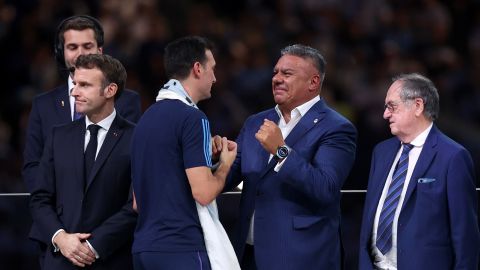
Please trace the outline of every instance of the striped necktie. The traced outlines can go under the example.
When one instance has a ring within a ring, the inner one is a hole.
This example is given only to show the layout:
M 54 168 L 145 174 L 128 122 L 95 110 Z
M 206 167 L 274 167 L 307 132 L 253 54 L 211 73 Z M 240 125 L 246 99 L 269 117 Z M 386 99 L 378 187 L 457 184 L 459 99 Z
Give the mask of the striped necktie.
M 408 166 L 408 158 L 410 150 L 414 147 L 410 144 L 403 144 L 403 149 L 399 160 L 393 174 L 392 180 L 390 184 L 386 198 L 383 205 L 379 220 L 377 232 L 376 245 L 384 256 L 392 247 L 392 226 L 395 214 L 401 195 L 406 177 Z

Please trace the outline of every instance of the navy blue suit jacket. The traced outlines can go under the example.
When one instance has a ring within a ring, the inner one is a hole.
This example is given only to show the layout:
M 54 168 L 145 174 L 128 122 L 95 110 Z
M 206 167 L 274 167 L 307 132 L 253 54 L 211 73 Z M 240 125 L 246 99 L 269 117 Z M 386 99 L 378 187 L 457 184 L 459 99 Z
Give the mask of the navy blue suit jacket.
M 238 153 L 229 176 L 226 189 L 231 189 L 243 180 L 243 189 L 241 199 L 239 225 L 234 245 L 238 258 L 242 260 L 247 236 L 253 212 L 255 209 L 254 234 L 255 258 L 258 269 L 340 269 L 341 263 L 340 210 L 340 191 L 354 162 L 356 143 L 356 130 L 350 122 L 327 106 L 322 99 L 306 113 L 284 141 L 292 150 L 279 172 L 273 171 L 276 163 L 273 159 L 268 165 L 269 154 L 255 138 L 255 134 L 263 123 L 265 118 L 278 123 L 279 117 L 275 110 L 271 109 L 252 116 L 245 123 L 237 139 Z
M 427 138 L 413 172 L 401 210 L 398 222 L 397 265 L 399 270 L 433 269 L 437 270 L 448 269 L 477 269 L 480 244 L 480 238 L 477 214 L 477 197 L 475 187 L 473 162 L 469 153 L 463 147 L 446 136 L 433 126 Z M 372 158 L 368 188 L 364 209 L 360 240 L 359 261 L 359 270 L 374 269 L 370 251 L 373 226 L 376 210 L 388 175 L 400 145 L 400 141 L 395 137 L 380 143 L 375 147 Z M 420 178 L 428 178 L 429 183 L 421 183 Z
M 28 124 L 24 154 L 24 163 L 22 172 L 27 191 L 30 192 L 35 188 L 37 170 L 47 136 L 51 133 L 51 129 L 56 125 L 64 124 L 72 122 L 70 105 L 67 85 L 62 85 L 46 93 L 38 95 L 33 101 Z M 136 92 L 125 89 L 121 96 L 115 102 L 115 106 L 117 113 L 133 123 L 137 122 L 141 115 L 140 97 Z
M 66 125 L 54 127 L 51 134 L 48 138 L 39 169 L 36 187 L 32 192 L 30 206 L 33 219 L 35 224 L 30 233 L 30 237 L 48 246 L 44 262 L 45 269 L 77 269 L 59 252 L 54 253 L 51 239 L 54 233 L 61 228 L 70 233 L 91 233 L 90 243 L 100 255 L 100 259 L 95 262 L 92 269 L 132 269 L 131 257 L 130 252 L 134 229 L 136 222 L 136 214 L 132 209 L 130 157 L 130 146 L 134 125 L 117 115 L 110 128 L 93 166 L 84 191 L 84 143 L 86 130 L 84 117 Z

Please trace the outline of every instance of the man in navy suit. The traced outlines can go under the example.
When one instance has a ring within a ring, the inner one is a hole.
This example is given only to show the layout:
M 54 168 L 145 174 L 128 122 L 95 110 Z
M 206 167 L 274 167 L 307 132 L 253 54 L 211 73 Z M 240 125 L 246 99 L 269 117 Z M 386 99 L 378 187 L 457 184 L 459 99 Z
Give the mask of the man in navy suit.
M 379 143 L 373 151 L 368 188 L 365 204 L 360 238 L 359 269 L 397 269 L 404 270 L 427 269 L 477 269 L 480 244 L 480 237 L 477 213 L 477 197 L 475 187 L 474 167 L 469 151 L 442 133 L 433 123 L 439 113 L 439 95 L 433 83 L 427 78 L 418 74 L 406 74 L 395 78 L 386 95 L 384 117 L 389 123 L 391 132 L 395 137 Z
M 136 215 L 132 208 L 130 165 L 130 143 L 135 125 L 126 120 L 115 111 L 114 102 L 122 95 L 126 79 L 126 71 L 118 60 L 106 55 L 91 54 L 78 57 L 73 78 L 75 87 L 72 92 L 77 110 L 85 116 L 68 124 L 54 127 L 49 135 L 41 161 L 36 185 L 32 192 L 30 208 L 36 226 L 31 232 L 30 237 L 44 244 L 47 248 L 41 265 L 45 269 L 73 269 L 88 266 L 92 269 L 132 269 L 131 246 L 136 219 Z
M 35 187 L 37 175 L 37 170 L 44 146 L 46 138 L 49 134 L 53 126 L 68 123 L 80 116 L 74 109 L 74 98 L 71 92 L 73 88 L 72 78 L 72 74 L 69 74 L 67 84 L 58 87 L 46 93 L 41 94 L 36 97 L 33 102 L 28 124 L 24 154 L 23 177 L 28 191 L 31 192 Z M 103 53 L 104 34 L 102 26 L 95 18 L 84 15 L 78 15 L 66 19 L 59 24 L 55 38 L 55 57 L 62 71 L 69 71 L 74 64 L 79 55 Z M 115 102 L 115 106 L 119 114 L 132 122 L 137 122 L 141 114 L 140 99 L 139 95 L 135 92 L 130 90 L 125 90 L 120 98 Z
M 234 244 L 242 269 L 340 269 L 342 248 L 340 233 L 340 191 L 354 162 L 356 143 L 356 130 L 350 122 L 338 113 L 328 107 L 324 99 L 320 97 L 321 89 L 325 74 L 325 62 L 322 55 L 316 49 L 303 45 L 292 45 L 283 49 L 274 70 L 272 81 L 272 89 L 276 107 L 249 117 L 246 121 L 237 139 L 238 153 L 228 178 L 227 189 L 231 189 L 243 181 L 243 187 L 240 210 L 239 229 Z

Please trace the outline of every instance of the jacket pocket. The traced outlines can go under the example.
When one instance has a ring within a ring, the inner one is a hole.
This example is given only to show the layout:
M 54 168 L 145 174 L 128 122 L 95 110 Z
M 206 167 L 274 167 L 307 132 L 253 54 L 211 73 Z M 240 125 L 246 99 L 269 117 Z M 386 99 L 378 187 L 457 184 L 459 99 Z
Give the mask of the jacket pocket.
M 299 230 L 306 229 L 312 226 L 313 225 L 318 223 L 325 219 L 325 217 L 321 216 L 294 216 L 293 219 L 293 225 L 294 229 Z

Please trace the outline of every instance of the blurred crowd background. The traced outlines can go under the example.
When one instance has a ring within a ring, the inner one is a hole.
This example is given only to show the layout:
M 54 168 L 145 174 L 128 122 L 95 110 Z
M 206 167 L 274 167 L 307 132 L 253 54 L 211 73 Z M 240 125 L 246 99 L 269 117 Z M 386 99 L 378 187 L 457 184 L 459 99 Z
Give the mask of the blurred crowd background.
M 22 154 L 29 112 L 33 97 L 66 82 L 66 77 L 58 69 L 53 56 L 53 44 L 56 27 L 61 20 L 74 14 L 88 14 L 98 18 L 103 24 L 106 38 L 104 52 L 120 59 L 128 71 L 127 87 L 139 92 L 142 98 L 143 110 L 153 103 L 158 90 L 166 81 L 163 69 L 163 50 L 166 43 L 185 35 L 200 35 L 208 37 L 216 43 L 217 81 L 213 88 L 211 99 L 199 104 L 211 121 L 212 133 L 235 138 L 247 116 L 274 106 L 271 91 L 272 72 L 281 48 L 296 43 L 302 43 L 320 49 L 327 61 L 326 78 L 321 96 L 333 107 L 352 121 L 359 131 L 356 163 L 343 189 L 366 189 L 371 153 L 376 143 L 391 136 L 386 122 L 382 118 L 385 95 L 393 76 L 400 73 L 418 72 L 432 79 L 440 92 L 440 117 L 436 123 L 443 131 L 466 147 L 474 158 L 478 181 L 480 156 L 480 0 L 441 1 L 437 0 L 404 0 L 388 1 L 366 0 L 243 0 L 238 1 L 146 0 L 63 1 L 57 0 L 0 0 L 0 193 L 26 192 L 21 176 Z M 7 206 L 1 204 L 0 213 L 5 213 Z M 361 207 L 352 206 L 352 211 L 361 212 Z M 1 233 L 0 243 L 9 237 Z

